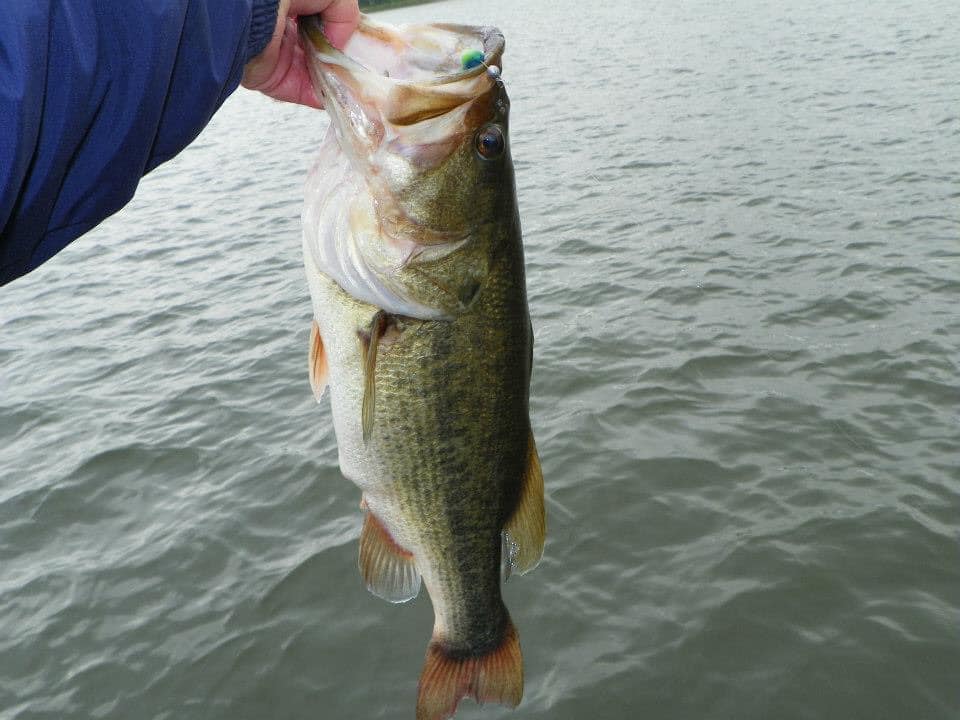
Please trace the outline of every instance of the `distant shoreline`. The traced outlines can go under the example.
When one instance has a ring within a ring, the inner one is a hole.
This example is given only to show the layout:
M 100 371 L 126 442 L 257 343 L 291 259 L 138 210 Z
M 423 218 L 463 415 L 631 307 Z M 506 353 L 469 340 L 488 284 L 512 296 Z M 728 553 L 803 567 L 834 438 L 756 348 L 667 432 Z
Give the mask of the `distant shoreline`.
M 363 13 L 373 13 L 383 10 L 394 9 L 408 6 L 426 4 L 433 2 L 438 2 L 441 0 L 385 0 L 372 5 L 361 3 L 360 8 Z

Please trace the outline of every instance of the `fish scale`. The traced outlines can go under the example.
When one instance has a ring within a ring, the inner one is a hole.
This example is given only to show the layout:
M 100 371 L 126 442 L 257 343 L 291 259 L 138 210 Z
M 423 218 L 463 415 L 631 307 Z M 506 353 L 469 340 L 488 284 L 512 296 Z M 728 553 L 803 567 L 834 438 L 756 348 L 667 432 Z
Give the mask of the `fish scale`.
M 503 38 L 492 28 L 440 25 L 394 29 L 363 18 L 357 31 L 356 59 L 328 45 L 315 19 L 300 22 L 313 80 L 331 116 L 337 146 L 324 145 L 324 158 L 341 170 L 328 176 L 318 166 L 308 179 L 304 212 L 304 261 L 314 309 L 315 329 L 311 334 L 310 375 L 318 399 L 329 386 L 341 471 L 361 489 L 365 514 L 358 564 L 365 583 L 372 592 L 397 603 L 414 597 L 423 583 L 434 607 L 435 621 L 418 690 L 417 720 L 441 720 L 453 715 L 462 696 L 516 706 L 522 696 L 523 672 L 518 637 L 500 591 L 504 531 L 517 543 L 517 570 L 528 571 L 541 556 L 544 536 L 543 484 L 529 419 L 528 398 L 533 340 L 527 305 L 521 236 L 507 135 L 508 103 L 501 77 L 481 67 L 452 70 L 444 49 L 480 44 L 488 64 L 500 64 Z M 386 77 L 383 70 L 407 67 L 404 47 L 415 56 L 416 80 Z M 427 46 L 442 52 L 430 61 Z M 440 76 L 429 77 L 431 62 Z M 351 211 L 337 211 L 347 201 Z M 398 250 L 408 254 L 396 263 Z

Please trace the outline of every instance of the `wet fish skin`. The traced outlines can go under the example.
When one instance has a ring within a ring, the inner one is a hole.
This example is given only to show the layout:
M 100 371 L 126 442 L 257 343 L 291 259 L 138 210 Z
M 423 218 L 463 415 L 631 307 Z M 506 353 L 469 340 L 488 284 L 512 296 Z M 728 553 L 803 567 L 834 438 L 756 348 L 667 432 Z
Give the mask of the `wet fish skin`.
M 395 602 L 416 595 L 421 577 L 434 606 L 435 623 L 420 684 L 417 718 L 427 720 L 451 717 L 461 696 L 516 705 L 523 694 L 522 664 L 517 635 L 501 596 L 502 533 L 507 528 L 518 546 L 519 570 L 532 568 L 542 551 L 544 528 L 542 479 L 529 420 L 528 399 L 533 341 L 526 296 L 522 245 L 509 143 L 492 159 L 477 153 L 477 134 L 492 124 L 507 138 L 509 105 L 502 81 L 472 82 L 478 91 L 453 107 L 457 117 L 444 124 L 448 111 L 396 129 L 381 110 L 393 89 L 377 94 L 366 85 L 386 86 L 366 73 L 350 68 L 302 22 L 303 38 L 318 51 L 310 56 L 315 81 L 331 107 L 336 147 L 326 149 L 343 170 L 342 183 L 314 202 L 337 198 L 351 205 L 332 245 L 362 249 L 372 228 L 382 244 L 410 249 L 398 265 L 381 262 L 391 249 L 374 248 L 357 276 L 372 277 L 388 289 L 349 288 L 308 233 L 306 223 L 330 211 L 325 205 L 314 215 L 305 209 L 305 262 L 317 329 L 311 342 L 311 379 L 318 394 L 329 385 L 342 473 L 362 490 L 367 517 L 361 537 L 360 570 L 371 590 Z M 399 311 L 367 300 L 392 295 L 399 298 Z M 490 43 L 498 63 L 503 41 Z M 436 140 L 421 148 L 424 134 Z

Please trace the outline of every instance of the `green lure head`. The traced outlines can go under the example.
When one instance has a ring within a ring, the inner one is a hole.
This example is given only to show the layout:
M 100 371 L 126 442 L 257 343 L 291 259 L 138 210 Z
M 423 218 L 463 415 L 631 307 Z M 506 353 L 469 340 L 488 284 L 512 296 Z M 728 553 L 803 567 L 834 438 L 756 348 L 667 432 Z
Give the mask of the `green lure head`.
M 464 52 L 461 58 L 461 65 L 463 70 L 468 70 L 483 64 L 484 60 L 484 52 L 477 50 L 469 50 Z

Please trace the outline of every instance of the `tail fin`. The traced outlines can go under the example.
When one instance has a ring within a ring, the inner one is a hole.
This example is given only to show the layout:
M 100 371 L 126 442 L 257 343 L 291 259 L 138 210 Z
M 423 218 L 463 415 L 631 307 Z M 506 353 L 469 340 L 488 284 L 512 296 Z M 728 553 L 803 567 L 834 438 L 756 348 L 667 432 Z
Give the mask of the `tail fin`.
M 433 640 L 428 647 L 424 667 L 420 678 L 416 720 L 446 720 L 455 714 L 460 698 L 473 697 L 478 703 L 493 702 L 515 707 L 519 704 L 523 691 L 523 667 L 518 637 L 515 628 L 508 619 L 501 644 L 487 653 L 477 656 L 455 656 L 444 649 L 441 643 Z

